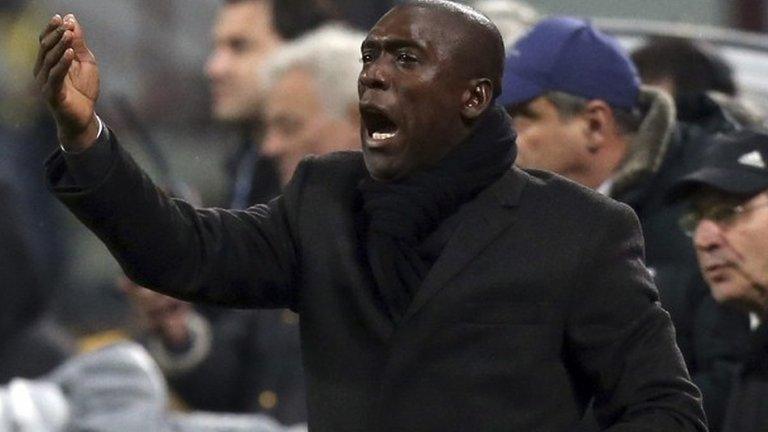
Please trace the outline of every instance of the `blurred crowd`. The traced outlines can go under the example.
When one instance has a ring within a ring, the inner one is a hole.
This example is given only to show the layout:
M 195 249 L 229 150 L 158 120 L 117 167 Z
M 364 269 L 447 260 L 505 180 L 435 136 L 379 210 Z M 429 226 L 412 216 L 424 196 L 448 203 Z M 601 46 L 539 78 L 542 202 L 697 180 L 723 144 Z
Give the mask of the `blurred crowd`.
M 35 90 L 32 73 L 40 31 L 53 12 L 74 12 L 89 32 L 104 80 L 98 113 L 116 129 L 166 192 L 200 205 L 245 208 L 277 197 L 303 156 L 360 148 L 357 91 L 361 40 L 378 18 L 397 2 L 392 0 L 197 0 L 193 2 L 58 0 L 0 2 L 0 20 L 8 36 L 0 42 L 0 208 L 0 229 L 0 432 L 101 430 L 240 431 L 304 430 L 307 417 L 299 340 L 299 316 L 289 310 L 248 311 L 196 306 L 148 290 L 127 279 L 96 240 L 68 216 L 44 187 L 41 164 L 57 145 L 55 126 Z M 580 18 L 553 17 L 515 0 L 466 0 L 498 24 L 508 53 L 501 103 L 514 121 L 521 168 L 550 170 L 632 206 L 645 234 L 647 263 L 677 331 L 677 342 L 692 378 L 701 389 L 711 431 L 768 430 L 768 420 L 758 400 L 768 400 L 768 325 L 761 325 L 768 309 L 768 137 L 762 130 L 765 115 L 741 101 L 731 66 L 708 44 L 676 38 L 654 38 L 628 54 L 615 40 Z M 599 429 L 588 411 L 582 424 L 584 432 Z

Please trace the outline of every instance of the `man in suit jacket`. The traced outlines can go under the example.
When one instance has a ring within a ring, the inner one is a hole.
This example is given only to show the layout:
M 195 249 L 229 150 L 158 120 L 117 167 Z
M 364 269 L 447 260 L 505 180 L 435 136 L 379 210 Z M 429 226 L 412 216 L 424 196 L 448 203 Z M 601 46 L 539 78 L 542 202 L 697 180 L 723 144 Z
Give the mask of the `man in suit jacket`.
M 95 63 L 74 17 L 54 17 L 44 31 L 35 75 L 58 123 L 62 147 L 47 163 L 48 181 L 59 198 L 107 244 L 128 275 L 142 285 L 189 300 L 239 307 L 289 307 L 300 314 L 302 349 L 308 387 L 309 427 L 316 431 L 568 431 L 580 420 L 588 400 L 594 396 L 597 420 L 611 431 L 706 431 L 699 392 L 691 382 L 674 341 L 674 332 L 643 262 L 643 247 L 636 216 L 626 207 L 551 174 L 510 169 L 516 150 L 505 112 L 493 103 L 499 93 L 505 51 L 495 25 L 469 8 L 445 1 L 416 1 L 395 7 L 376 24 L 363 43 L 359 87 L 363 153 L 347 152 L 303 160 L 281 198 L 246 210 L 197 209 L 162 194 L 120 147 L 92 110 L 98 91 Z

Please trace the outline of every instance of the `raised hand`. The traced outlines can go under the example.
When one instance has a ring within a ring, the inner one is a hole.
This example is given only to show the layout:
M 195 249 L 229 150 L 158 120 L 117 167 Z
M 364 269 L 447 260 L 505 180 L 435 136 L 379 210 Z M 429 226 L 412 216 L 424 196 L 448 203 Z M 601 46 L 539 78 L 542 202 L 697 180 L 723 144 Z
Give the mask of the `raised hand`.
M 48 23 L 39 38 L 40 45 L 34 69 L 34 74 L 37 84 L 49 107 L 56 121 L 60 140 L 65 148 L 70 151 L 81 151 L 92 145 L 98 135 L 98 122 L 95 117 L 94 108 L 99 92 L 99 72 L 95 57 L 87 46 L 82 27 L 71 13 L 63 18 L 57 14 Z

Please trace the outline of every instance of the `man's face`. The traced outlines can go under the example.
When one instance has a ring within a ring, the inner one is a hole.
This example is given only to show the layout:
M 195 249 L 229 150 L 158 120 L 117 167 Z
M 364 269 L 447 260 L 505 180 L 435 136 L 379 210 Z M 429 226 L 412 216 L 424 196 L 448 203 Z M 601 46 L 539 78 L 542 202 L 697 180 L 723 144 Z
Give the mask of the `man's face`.
M 709 285 L 713 295 L 719 302 L 734 304 L 751 311 L 762 312 L 768 310 L 768 190 L 746 201 L 714 191 L 709 191 L 694 198 L 693 207 L 705 215 L 723 213 L 716 208 L 729 209 L 741 205 L 740 209 L 725 220 L 716 221 L 714 217 L 704 216 L 698 224 L 694 233 L 694 242 L 702 274 Z
M 208 60 L 206 67 L 206 72 L 211 82 L 212 110 L 214 117 L 219 120 L 236 122 L 251 121 L 259 116 L 259 108 L 261 103 L 262 83 L 260 76 L 260 68 L 265 58 L 283 42 L 273 27 L 271 1 L 267 0 L 254 0 L 225 5 L 221 10 L 214 31 L 215 47 Z
M 462 96 L 468 81 L 460 78 L 453 50 L 457 43 L 456 36 L 446 24 L 449 20 L 436 11 L 415 7 L 398 7 L 384 16 L 373 28 L 362 45 L 363 67 L 358 81 L 361 121 L 360 133 L 366 165 L 372 177 L 381 180 L 399 179 L 419 169 L 434 165 L 450 150 L 464 138 L 465 132 L 461 114 Z
M 541 96 L 513 109 L 510 113 L 517 136 L 518 154 L 516 164 L 523 168 L 549 170 L 577 181 L 587 172 L 590 165 L 590 160 L 587 148 L 588 135 L 585 131 L 586 126 L 583 118 L 579 116 L 574 116 L 566 118 L 559 114 L 555 105 L 545 97 Z
M 267 93 L 265 99 L 266 135 L 262 145 L 262 153 L 271 157 L 278 163 L 281 182 L 284 186 L 288 182 L 301 159 L 308 154 L 323 154 L 334 151 L 359 149 L 359 121 L 352 105 L 348 108 L 350 115 L 340 118 L 329 114 L 323 104 L 316 83 L 311 74 L 301 69 L 295 69 L 286 73 Z

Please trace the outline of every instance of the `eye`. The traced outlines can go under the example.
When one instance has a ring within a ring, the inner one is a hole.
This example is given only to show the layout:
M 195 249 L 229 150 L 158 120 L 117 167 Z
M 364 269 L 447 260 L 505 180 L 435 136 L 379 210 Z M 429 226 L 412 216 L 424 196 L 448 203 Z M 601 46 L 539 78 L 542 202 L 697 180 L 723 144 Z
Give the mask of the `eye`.
M 229 46 L 232 52 L 236 54 L 241 54 L 246 52 L 250 48 L 250 44 L 247 40 L 240 38 L 235 38 L 229 41 Z
M 414 55 L 411 53 L 402 51 L 404 52 L 398 52 L 396 59 L 398 63 L 410 65 L 418 62 L 418 58 Z
M 370 51 L 363 51 L 360 60 L 364 64 L 372 62 L 374 59 L 374 53 Z

